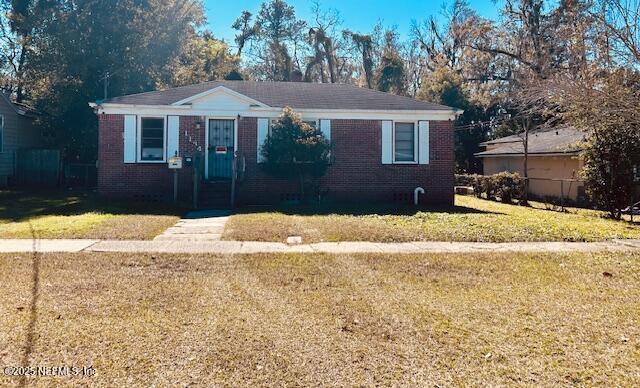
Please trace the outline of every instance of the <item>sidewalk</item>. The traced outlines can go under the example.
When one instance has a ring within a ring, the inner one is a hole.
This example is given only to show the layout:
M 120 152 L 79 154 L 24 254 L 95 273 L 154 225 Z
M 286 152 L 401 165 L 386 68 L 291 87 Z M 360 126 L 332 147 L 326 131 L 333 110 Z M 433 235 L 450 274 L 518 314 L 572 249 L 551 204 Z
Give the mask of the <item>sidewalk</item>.
M 182 240 L 189 241 L 218 241 L 221 237 L 231 212 L 227 210 L 203 210 L 199 211 L 192 211 L 188 213 L 177 222 L 174 226 L 169 228 L 164 232 L 153 239 L 157 241 L 178 241 Z
M 434 253 L 511 252 L 583 252 L 640 250 L 640 240 L 617 240 L 590 243 L 578 242 L 521 242 L 499 243 L 463 242 L 418 242 L 396 243 L 354 242 L 322 243 L 293 245 L 274 242 L 207 241 L 173 241 L 153 240 L 149 241 L 101 240 L 54 240 L 8 239 L 0 241 L 0 252 L 10 253 L 17 252 L 101 252 L 176 253 L 216 253 L 233 254 L 256 253 L 292 253 L 296 252 L 311 253 L 315 252 L 332 253 Z

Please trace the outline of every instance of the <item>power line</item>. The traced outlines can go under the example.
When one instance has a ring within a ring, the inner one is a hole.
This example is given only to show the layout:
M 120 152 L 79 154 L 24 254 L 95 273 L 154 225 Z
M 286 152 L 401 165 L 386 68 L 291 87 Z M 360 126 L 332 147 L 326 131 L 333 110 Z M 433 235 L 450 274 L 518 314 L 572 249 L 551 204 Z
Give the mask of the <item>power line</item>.
M 470 130 L 478 128 L 482 128 L 500 125 L 511 118 L 510 115 L 501 116 L 497 118 L 484 121 L 479 121 L 461 125 L 455 126 L 454 129 L 456 131 Z
M 480 122 L 475 122 L 470 124 L 466 124 L 453 127 L 455 131 L 459 131 L 470 130 L 478 128 L 482 128 L 489 127 L 491 123 L 492 124 L 495 124 L 495 121 L 478 121 Z

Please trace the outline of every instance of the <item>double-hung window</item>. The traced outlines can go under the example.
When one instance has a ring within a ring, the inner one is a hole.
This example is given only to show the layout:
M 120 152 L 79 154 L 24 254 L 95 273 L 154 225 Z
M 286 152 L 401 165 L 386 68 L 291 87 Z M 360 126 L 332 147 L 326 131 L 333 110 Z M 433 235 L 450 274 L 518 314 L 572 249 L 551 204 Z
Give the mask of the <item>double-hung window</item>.
M 140 161 L 163 161 L 165 154 L 165 120 L 161 117 L 142 117 L 140 120 Z
M 280 119 L 274 118 L 270 119 L 269 118 L 268 134 L 270 135 L 272 134 L 272 130 L 275 125 L 278 121 Z
M 415 123 L 397 122 L 395 124 L 393 142 L 394 140 L 394 162 L 405 163 L 415 163 L 417 160 L 416 156 L 417 152 L 417 138 Z

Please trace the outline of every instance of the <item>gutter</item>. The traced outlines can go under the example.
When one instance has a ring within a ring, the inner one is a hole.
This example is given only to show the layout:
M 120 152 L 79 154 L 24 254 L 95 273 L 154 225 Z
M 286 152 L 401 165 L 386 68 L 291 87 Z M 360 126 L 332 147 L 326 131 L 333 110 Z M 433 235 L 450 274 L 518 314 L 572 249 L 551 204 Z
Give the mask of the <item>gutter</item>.
M 104 103 L 100 100 L 94 102 L 89 102 L 88 105 L 93 108 L 98 107 L 102 107 L 125 108 L 150 108 L 155 109 L 159 108 L 174 109 L 184 110 L 188 110 L 192 107 L 189 105 L 174 106 L 168 105 L 156 105 L 134 104 L 110 103 Z
M 533 153 L 529 152 L 527 156 L 572 156 L 579 155 L 583 150 L 577 150 L 579 151 L 557 152 L 543 152 Z M 474 156 L 479 158 L 486 157 L 498 157 L 502 156 L 507 157 L 524 156 L 524 153 L 497 153 L 487 154 L 482 152 L 480 153 L 475 153 Z

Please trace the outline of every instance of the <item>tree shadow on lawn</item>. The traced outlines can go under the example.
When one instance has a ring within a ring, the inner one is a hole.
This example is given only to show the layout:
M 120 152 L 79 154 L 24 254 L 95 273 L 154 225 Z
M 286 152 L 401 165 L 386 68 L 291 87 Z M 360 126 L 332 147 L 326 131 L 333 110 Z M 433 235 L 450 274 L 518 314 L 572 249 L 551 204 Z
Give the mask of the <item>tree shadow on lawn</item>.
M 246 206 L 235 209 L 233 213 L 240 214 L 246 214 L 270 212 L 277 212 L 288 215 L 304 215 L 308 216 L 321 215 L 350 215 L 354 216 L 375 215 L 403 215 L 412 216 L 420 212 L 446 213 L 453 214 L 490 214 L 501 215 L 506 214 L 501 212 L 487 211 L 477 209 L 463 206 L 414 206 L 402 204 L 375 203 L 367 204 L 346 204 L 329 203 L 325 204 L 287 204 L 272 206 Z
M 90 212 L 119 215 L 182 215 L 187 209 L 160 202 L 151 203 L 122 200 L 115 200 L 100 198 L 95 192 L 84 190 L 65 191 L 61 190 L 45 190 L 40 192 L 30 191 L 0 191 L 0 220 L 15 222 L 25 221 L 35 217 L 48 216 L 68 216 L 84 214 Z
M 38 315 L 38 302 L 40 294 L 40 262 L 41 254 L 36 249 L 36 241 L 38 238 L 36 231 L 29 222 L 29 226 L 32 237 L 33 244 L 32 249 L 32 278 L 31 299 L 29 311 L 29 319 L 26 331 L 26 338 L 23 355 L 22 364 L 24 366 L 30 365 L 30 362 L 36 340 L 35 332 Z M 20 377 L 19 386 L 22 387 L 26 387 L 28 382 L 26 373 Z

